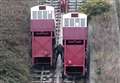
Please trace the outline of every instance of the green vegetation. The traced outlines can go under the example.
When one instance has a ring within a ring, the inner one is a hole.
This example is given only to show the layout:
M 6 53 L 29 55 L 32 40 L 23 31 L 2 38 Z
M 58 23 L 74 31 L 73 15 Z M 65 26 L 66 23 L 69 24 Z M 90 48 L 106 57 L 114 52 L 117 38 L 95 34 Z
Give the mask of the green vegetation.
M 109 11 L 110 9 L 110 4 L 109 4 L 102 0 L 88 0 L 80 6 L 80 12 L 82 12 L 88 15 L 88 18 L 92 18 L 90 17 L 100 15 L 102 14 Z
M 101 68 L 99 68 L 101 67 L 97 68 L 96 73 L 97 75 L 101 75 Z
M 4 81 L 6 83 L 27 83 L 28 79 L 27 76 L 28 78 L 28 69 L 27 71 L 28 67 L 27 69 L 26 65 L 22 64 L 22 62 L 17 59 L 16 60 L 14 56 L 14 58 L 8 55 L 4 56 L 0 56 L 0 80 Z
M 3 83 L 28 83 L 29 73 L 29 69 L 28 71 L 29 67 L 25 64 L 25 61 L 21 58 L 23 57 L 20 58 L 19 54 L 16 53 L 11 51 L 11 50 L 6 49 L 2 48 L 0 50 L 0 81 L 3 81 Z

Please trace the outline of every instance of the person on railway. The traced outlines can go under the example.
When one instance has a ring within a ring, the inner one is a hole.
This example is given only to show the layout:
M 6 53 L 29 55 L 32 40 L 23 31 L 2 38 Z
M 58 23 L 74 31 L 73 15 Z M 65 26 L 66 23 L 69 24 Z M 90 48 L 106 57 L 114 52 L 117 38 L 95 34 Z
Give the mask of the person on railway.
M 62 45 L 60 43 L 55 49 L 54 62 L 53 67 L 56 68 L 56 65 L 59 54 L 61 57 L 62 63 L 64 63 L 64 56 L 63 52 L 64 54 L 64 49 Z
M 66 9 L 66 2 L 65 4 L 66 1 L 65 0 L 61 0 L 61 12 L 64 13 L 65 13 Z

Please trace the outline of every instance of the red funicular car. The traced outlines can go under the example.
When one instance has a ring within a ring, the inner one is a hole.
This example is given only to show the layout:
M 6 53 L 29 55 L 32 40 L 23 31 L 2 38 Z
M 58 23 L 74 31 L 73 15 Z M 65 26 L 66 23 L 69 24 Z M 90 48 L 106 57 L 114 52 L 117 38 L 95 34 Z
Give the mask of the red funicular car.
M 55 18 L 54 7 L 50 6 L 42 5 L 38 5 L 40 6 L 35 6 L 31 8 L 31 24 L 32 40 L 32 61 L 33 65 L 41 65 L 45 66 L 46 65 L 50 66 L 52 65 L 53 49 L 54 48 L 53 44 L 55 40 L 54 39 L 54 34 L 55 22 Z
M 63 29 L 63 37 L 64 53 L 64 75 L 67 76 L 84 76 L 86 71 L 86 53 L 87 43 L 88 35 L 87 20 L 87 15 L 86 15 L 82 13 L 72 12 L 73 13 L 68 13 L 63 15 L 63 21 L 62 25 Z

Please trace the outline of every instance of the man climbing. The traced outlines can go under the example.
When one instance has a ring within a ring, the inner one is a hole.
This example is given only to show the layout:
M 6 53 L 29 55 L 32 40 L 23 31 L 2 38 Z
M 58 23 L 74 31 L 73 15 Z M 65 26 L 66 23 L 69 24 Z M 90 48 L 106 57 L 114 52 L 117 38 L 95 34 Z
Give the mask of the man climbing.
M 53 67 L 56 68 L 56 65 L 59 54 L 61 57 L 62 63 L 64 63 L 64 56 L 63 52 L 64 54 L 64 49 L 62 45 L 60 43 L 55 49 L 54 58 L 53 62 L 54 60 Z
M 64 13 L 66 12 L 66 0 L 60 0 L 61 4 L 61 12 Z

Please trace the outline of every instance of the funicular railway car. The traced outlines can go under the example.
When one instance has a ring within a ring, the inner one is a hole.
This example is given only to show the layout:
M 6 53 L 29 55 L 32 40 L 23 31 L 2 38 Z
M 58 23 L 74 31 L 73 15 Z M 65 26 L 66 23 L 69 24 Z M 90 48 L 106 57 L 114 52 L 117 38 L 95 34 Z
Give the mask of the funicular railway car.
M 87 20 L 87 15 L 82 13 L 74 12 L 70 13 L 68 13 L 63 15 L 63 20 L 62 24 L 63 30 L 63 38 L 64 54 L 64 69 L 63 76 L 74 77 L 72 76 L 79 77 L 77 76 L 84 77 L 87 71 L 87 67 L 88 68 L 86 64 L 87 64 L 87 54 L 86 56 L 87 48 L 87 43 L 88 35 Z
M 53 52 L 55 40 L 54 34 L 55 22 L 55 18 L 54 7 L 45 5 L 37 5 L 39 6 L 35 6 L 31 8 L 31 25 L 32 41 L 32 62 L 33 66 L 40 67 L 48 67 L 52 66 Z

